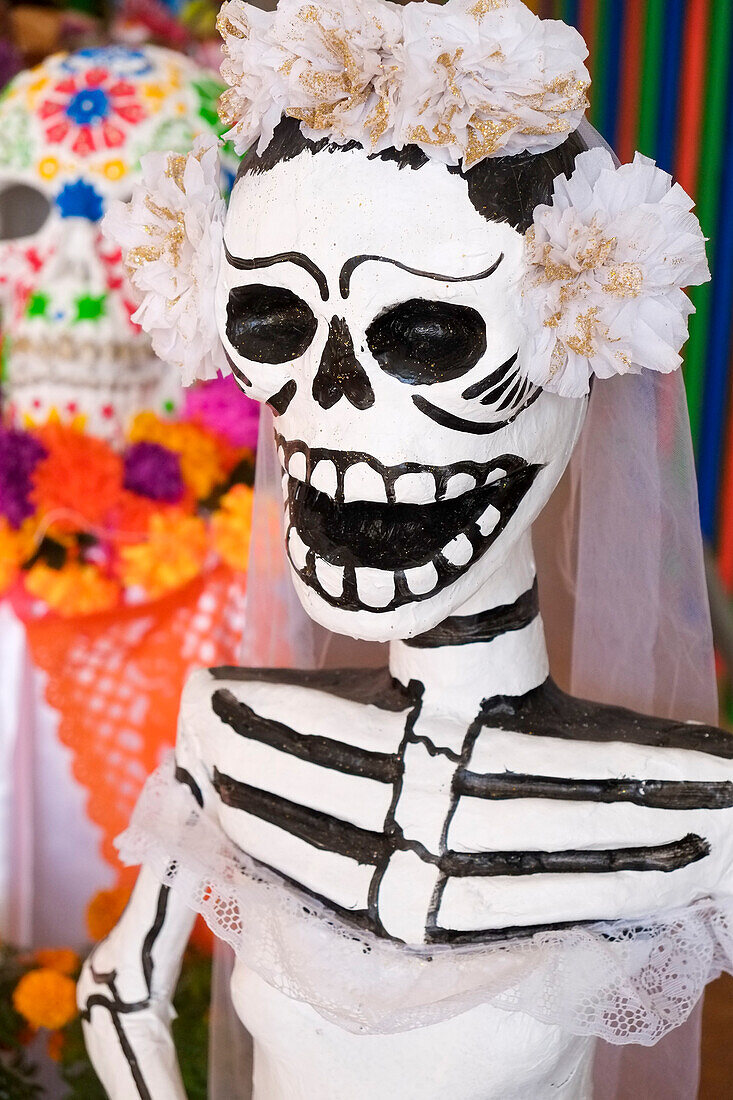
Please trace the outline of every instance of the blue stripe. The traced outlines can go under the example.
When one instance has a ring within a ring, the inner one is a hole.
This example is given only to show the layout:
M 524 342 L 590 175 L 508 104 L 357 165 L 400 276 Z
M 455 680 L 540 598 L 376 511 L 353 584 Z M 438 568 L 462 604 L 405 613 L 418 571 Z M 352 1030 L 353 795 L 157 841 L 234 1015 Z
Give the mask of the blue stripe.
M 715 538 L 719 495 L 724 461 L 723 448 L 729 403 L 729 370 L 733 348 L 733 217 L 730 213 L 733 209 L 733 98 L 729 96 L 725 146 L 726 154 L 723 169 L 718 222 L 715 233 L 716 241 L 711 294 L 711 311 L 703 404 L 698 452 L 698 474 L 701 520 L 704 535 L 711 540 Z
M 675 154 L 680 73 L 681 68 L 685 5 L 684 0 L 666 0 L 664 32 L 662 51 L 662 70 L 660 76 L 660 93 L 656 158 L 658 165 L 666 171 L 672 173 Z M 653 74 L 645 74 L 645 78 L 653 80 Z
M 563 8 L 563 20 L 568 24 L 577 27 L 579 19 L 579 0 L 565 0 Z

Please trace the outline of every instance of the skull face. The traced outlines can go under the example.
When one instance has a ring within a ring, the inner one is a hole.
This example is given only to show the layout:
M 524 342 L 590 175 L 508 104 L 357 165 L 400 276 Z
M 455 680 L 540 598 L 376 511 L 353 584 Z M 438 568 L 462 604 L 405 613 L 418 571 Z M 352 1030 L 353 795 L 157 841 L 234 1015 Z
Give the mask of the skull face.
M 0 294 L 3 332 L 7 338 L 6 412 L 10 420 L 44 421 L 52 411 L 63 417 L 83 416 L 90 431 L 114 439 L 130 415 L 142 407 L 171 405 L 180 392 L 173 372 L 154 357 L 147 338 L 130 319 L 135 307 L 119 253 L 103 240 L 98 224 L 112 198 L 127 198 L 139 174 L 140 156 L 153 149 L 188 151 L 197 133 L 215 128 L 214 100 L 219 87 L 187 59 L 163 49 L 111 47 L 55 56 L 12 80 L 0 104 Z
M 525 383 L 517 364 L 521 333 L 517 306 L 524 251 L 522 235 L 505 222 L 485 220 L 470 203 L 465 180 L 432 161 L 415 171 L 355 150 L 302 154 L 241 178 L 233 191 L 225 232 L 226 251 L 217 288 L 217 320 L 233 370 L 246 393 L 270 404 L 276 416 L 276 438 L 284 475 L 287 550 L 296 589 L 309 615 L 334 631 L 373 640 L 414 636 L 457 612 L 486 582 L 529 528 L 561 477 L 582 425 L 586 401 L 563 399 Z

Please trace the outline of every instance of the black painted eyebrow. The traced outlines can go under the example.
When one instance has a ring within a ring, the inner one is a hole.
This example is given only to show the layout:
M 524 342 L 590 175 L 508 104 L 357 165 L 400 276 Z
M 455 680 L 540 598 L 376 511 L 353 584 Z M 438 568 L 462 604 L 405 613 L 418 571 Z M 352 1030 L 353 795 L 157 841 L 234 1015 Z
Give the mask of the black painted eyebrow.
M 429 272 L 409 266 L 394 259 L 378 255 L 366 254 L 353 257 L 344 263 L 339 278 L 339 287 L 342 299 L 348 298 L 350 291 L 350 280 L 356 268 L 367 261 L 373 261 L 387 263 L 397 267 L 409 273 L 441 282 L 467 282 L 478 281 L 488 277 L 494 273 L 504 258 L 505 254 L 501 253 L 496 261 L 487 269 L 477 274 L 466 276 L 453 276 Z
M 329 291 L 326 277 L 318 266 L 308 257 L 304 254 L 292 251 L 279 253 L 271 256 L 246 259 L 232 255 L 225 243 L 224 249 L 227 262 L 233 267 L 239 270 L 250 271 L 272 266 L 278 263 L 291 263 L 304 269 L 313 277 L 319 288 L 321 298 L 324 302 L 329 300 Z

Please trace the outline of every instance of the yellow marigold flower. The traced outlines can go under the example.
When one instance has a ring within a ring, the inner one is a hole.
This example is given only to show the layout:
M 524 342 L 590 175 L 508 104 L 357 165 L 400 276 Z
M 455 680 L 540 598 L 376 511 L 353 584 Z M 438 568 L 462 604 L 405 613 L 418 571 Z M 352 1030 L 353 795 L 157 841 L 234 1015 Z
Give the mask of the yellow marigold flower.
M 238 483 L 221 498 L 220 509 L 212 518 L 211 523 L 215 548 L 223 560 L 234 569 L 243 571 L 247 569 L 251 531 L 253 493 L 251 488 Z
M 35 959 L 40 967 L 51 969 L 70 976 L 80 967 L 80 959 L 77 953 L 71 948 L 46 948 L 35 951 Z
M 177 509 L 171 509 L 164 513 L 154 514 L 148 522 L 148 537 L 145 542 L 122 547 L 120 551 L 122 580 L 126 586 L 136 586 L 142 588 L 150 598 L 157 598 L 181 586 L 196 577 L 202 570 L 208 551 L 208 541 L 206 525 L 202 519 L 184 513 Z
M 96 565 L 69 560 L 60 570 L 53 569 L 42 562 L 35 564 L 25 575 L 25 586 L 30 594 L 43 601 L 60 615 L 67 617 L 105 611 L 117 606 L 120 596 L 119 588 L 115 581 L 103 574 Z
M 159 418 L 154 412 L 144 411 L 135 416 L 128 431 L 128 438 L 131 443 L 146 441 L 162 445 L 180 456 L 181 474 L 186 485 L 199 500 L 206 498 L 226 477 L 223 451 L 214 437 L 197 425 L 190 423 L 172 423 Z
M 120 887 L 98 891 L 92 898 L 87 907 L 86 914 L 86 922 L 88 931 L 93 941 L 97 942 L 105 938 L 118 922 L 127 904 L 131 892 L 129 887 Z
M 76 986 L 72 978 L 49 968 L 41 968 L 26 973 L 20 980 L 13 993 L 13 1004 L 16 1010 L 32 1027 L 56 1030 L 65 1027 L 77 1014 L 75 990 Z

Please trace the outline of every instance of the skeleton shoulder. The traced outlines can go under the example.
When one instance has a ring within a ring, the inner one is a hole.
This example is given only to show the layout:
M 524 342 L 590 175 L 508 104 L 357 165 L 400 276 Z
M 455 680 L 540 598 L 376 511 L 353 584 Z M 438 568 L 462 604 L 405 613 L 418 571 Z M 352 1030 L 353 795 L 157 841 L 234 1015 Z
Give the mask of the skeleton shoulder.
M 574 697 L 560 690 L 549 678 L 541 686 L 521 697 L 500 696 L 487 701 L 482 712 L 483 724 L 489 727 L 515 732 L 579 741 L 602 743 L 616 742 L 668 749 L 680 749 L 701 752 L 727 759 L 733 759 L 733 737 L 721 729 L 692 722 L 680 722 L 635 712 L 622 707 L 602 704 Z
M 254 669 L 227 666 L 196 671 L 188 678 L 182 697 L 176 755 L 212 764 L 214 758 L 226 759 L 242 739 L 267 743 L 281 751 L 295 751 L 295 741 L 306 742 L 314 738 L 348 742 L 365 749 L 383 747 L 375 743 L 385 740 L 396 750 L 403 736 L 405 717 L 415 702 L 414 692 L 393 680 L 386 669 L 308 671 L 276 669 Z M 301 744 L 297 755 L 308 755 L 306 744 Z

